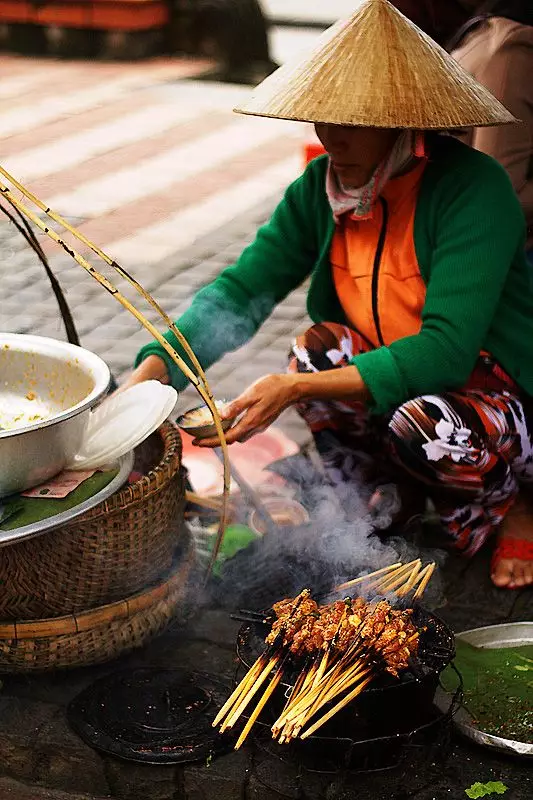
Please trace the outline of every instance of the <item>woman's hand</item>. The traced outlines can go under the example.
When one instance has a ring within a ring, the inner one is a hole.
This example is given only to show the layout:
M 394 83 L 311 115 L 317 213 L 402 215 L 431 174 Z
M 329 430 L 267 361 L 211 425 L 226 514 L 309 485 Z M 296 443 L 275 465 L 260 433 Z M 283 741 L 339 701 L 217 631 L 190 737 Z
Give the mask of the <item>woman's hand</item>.
M 300 376 L 293 374 L 274 374 L 262 378 L 255 382 L 242 394 L 227 407 L 221 416 L 225 418 L 243 415 L 236 425 L 226 433 L 226 440 L 228 444 L 245 441 L 254 435 L 268 428 L 284 410 L 299 399 L 297 390 Z M 203 447 L 216 447 L 220 445 L 219 437 L 209 439 L 195 440 L 194 444 Z
M 149 380 L 157 380 L 164 384 L 169 384 L 169 378 L 165 362 L 158 355 L 150 355 L 144 360 L 138 366 L 129 376 L 126 380 L 113 394 L 117 394 L 139 383 Z

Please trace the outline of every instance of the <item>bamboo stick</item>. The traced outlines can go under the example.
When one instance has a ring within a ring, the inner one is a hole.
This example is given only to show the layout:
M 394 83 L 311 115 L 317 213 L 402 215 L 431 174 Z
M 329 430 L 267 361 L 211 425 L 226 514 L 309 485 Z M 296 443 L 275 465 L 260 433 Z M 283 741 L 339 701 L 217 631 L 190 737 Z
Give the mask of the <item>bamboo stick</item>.
M 410 564 L 395 572 L 395 575 L 379 584 L 379 589 L 380 593 L 385 594 L 393 592 L 399 587 L 403 585 L 408 577 L 410 577 L 415 569 L 419 569 L 421 566 L 421 562 L 418 558 L 413 565 Z
M 347 589 L 395 569 L 403 566 L 401 562 L 393 564 L 352 580 L 336 586 L 333 591 L 335 592 Z
M 257 659 L 257 660 L 235 689 L 219 711 L 212 724 L 212 727 L 216 727 L 226 715 L 227 713 L 242 695 L 246 689 L 257 675 L 262 671 L 265 661 L 264 654 Z
M 415 566 L 407 581 L 396 592 L 396 596 L 400 598 L 406 596 L 410 592 L 417 581 L 417 576 L 419 576 L 421 564 L 421 562 Z
M 373 677 L 369 677 L 362 681 L 357 687 L 335 706 L 325 715 L 316 722 L 307 730 L 301 735 L 301 739 L 306 739 L 321 727 L 339 711 L 358 696 L 371 681 Z
M 351 663 L 352 658 L 359 656 L 360 650 L 352 645 L 346 652 L 323 676 L 319 684 L 317 685 L 312 674 L 307 677 L 298 693 L 293 694 L 280 716 L 273 725 L 272 730 L 275 736 L 280 732 L 291 726 L 298 717 L 312 706 L 325 690 L 330 689 L 335 682 L 346 678 L 347 670 L 350 675 L 354 668 L 359 662 Z
M 318 685 L 322 679 L 325 673 L 330 654 L 331 649 L 331 645 L 329 645 L 324 653 L 319 666 L 317 672 L 313 681 L 313 687 Z
M 59 245 L 143 325 L 162 346 L 183 373 L 195 387 L 211 412 L 224 457 L 223 480 L 223 504 L 218 532 L 206 572 L 206 580 L 209 578 L 217 558 L 225 533 L 230 482 L 229 458 L 226 441 L 219 413 L 203 370 L 200 364 L 185 338 L 148 292 L 116 262 L 97 247 L 59 215 L 48 207 L 0 166 L 0 173 L 38 207 L 89 247 L 133 286 L 159 314 L 184 348 L 199 373 L 201 381 L 194 374 L 176 351 L 147 319 L 100 273 L 85 259 L 65 242 L 22 202 L 13 196 L 9 188 L 0 182 L 0 190 L 10 203 Z
M 420 598 L 423 594 L 434 572 L 436 567 L 436 563 L 430 563 L 426 568 L 427 572 L 417 589 L 413 597 L 416 600 Z
M 24 195 L 47 215 L 89 248 L 128 282 L 158 313 L 181 344 L 193 363 L 206 387 L 206 390 L 210 393 L 206 377 L 202 367 L 190 345 L 171 319 L 152 296 L 145 290 L 137 280 L 114 259 L 109 256 L 77 229 L 73 226 L 63 217 L 45 204 L 35 195 L 8 172 L 0 164 L 0 173 Z M 2 187 L 2 190 L 11 203 L 12 199 L 10 191 L 7 187 Z
M 347 689 L 362 677 L 368 674 L 369 670 L 366 664 L 360 664 L 356 669 L 346 674 L 336 682 L 325 685 L 319 695 L 311 705 L 299 716 L 294 728 L 295 735 L 315 716 L 321 708 L 332 700 L 338 695 Z
M 280 716 L 280 718 L 284 715 L 299 692 L 304 683 L 305 679 L 307 676 L 307 671 L 304 667 L 300 673 L 292 688 L 289 696 Z M 275 722 L 271 729 L 274 740 L 277 737 L 281 729 L 275 728 L 276 724 Z M 278 741 L 282 743 L 282 737 Z
M 350 667 L 344 669 L 337 675 L 328 680 L 323 682 L 320 693 L 313 702 L 313 707 L 320 701 L 320 705 L 332 699 L 337 694 L 351 681 L 369 670 L 369 665 L 363 661 L 358 661 Z
M 272 727 L 272 731 L 281 730 L 287 722 L 287 720 L 297 716 L 297 712 L 306 707 L 308 696 L 312 690 L 312 683 L 314 679 L 314 671 L 312 674 L 308 674 L 306 678 L 299 694 L 290 705 L 285 712 L 276 721 Z
M 398 576 L 410 573 L 414 566 L 419 563 L 419 559 L 415 559 L 412 561 L 401 565 L 392 572 L 380 578 L 375 579 L 367 589 L 375 589 L 382 592 L 382 587 L 390 581 L 394 581 Z
M 234 726 L 246 708 L 257 693 L 273 669 L 277 664 L 279 660 L 279 655 L 274 655 L 269 661 L 257 679 L 253 684 L 248 692 L 244 693 L 237 706 L 226 719 L 220 729 L 220 733 Z
M 322 707 L 332 700 L 340 693 L 348 688 L 368 672 L 361 668 L 333 685 L 328 685 L 323 688 L 320 694 L 313 703 L 306 708 L 293 719 L 289 723 L 289 736 L 293 738 L 297 737 L 302 729 Z
M 247 737 L 252 727 L 258 718 L 265 705 L 279 684 L 283 674 L 283 669 L 281 665 L 260 700 L 254 711 L 251 715 L 238 739 L 234 749 L 237 750 L 240 748 Z
M 323 683 L 317 687 L 311 685 L 306 693 L 295 699 L 295 701 L 287 711 L 283 720 L 282 728 L 289 724 L 293 723 L 298 719 L 314 704 L 315 700 L 319 697 L 323 690 L 324 685 Z
M 428 564 L 419 572 L 411 586 L 411 590 L 413 590 L 425 577 L 428 571 L 432 564 Z

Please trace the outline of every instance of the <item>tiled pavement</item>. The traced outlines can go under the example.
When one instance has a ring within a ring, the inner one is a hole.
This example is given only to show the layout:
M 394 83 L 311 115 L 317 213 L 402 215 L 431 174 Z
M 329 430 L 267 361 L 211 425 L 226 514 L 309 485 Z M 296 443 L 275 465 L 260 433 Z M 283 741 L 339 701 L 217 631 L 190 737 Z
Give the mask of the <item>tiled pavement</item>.
M 140 72 L 136 65 L 68 64 L 50 61 L 28 62 L 16 57 L 0 56 L 9 78 L 0 91 L 0 111 L 5 111 L 0 132 L 1 164 L 127 268 L 155 297 L 174 319 L 186 308 L 195 291 L 233 261 L 268 217 L 288 182 L 300 172 L 303 126 L 235 116 L 230 109 L 249 90 L 185 79 L 205 70 L 205 62 L 156 59 Z M 52 242 L 40 234 L 41 243 L 66 294 L 83 345 L 102 356 L 119 379 L 130 369 L 138 348 L 150 338 L 133 317 Z M 64 337 L 56 303 L 42 266 L 16 230 L 0 216 L 1 330 Z M 301 289 L 281 305 L 249 346 L 229 355 L 208 373 L 216 396 L 229 398 L 265 372 L 284 370 L 288 344 L 295 330 L 305 325 L 305 292 Z M 306 435 L 290 413 L 283 423 L 300 441 Z M 53 79 L 63 102 L 43 87 L 41 69 Z M 183 407 L 197 400 L 192 389 L 183 396 Z M 158 317 L 140 301 L 140 308 L 155 323 Z M 41 123 L 36 136 L 32 123 Z
M 261 0 L 262 6 L 267 17 L 273 20 L 288 23 L 295 21 L 313 24 L 331 24 L 339 18 L 347 16 L 353 12 L 357 5 L 357 0 L 329 0 L 325 2 L 321 0 Z

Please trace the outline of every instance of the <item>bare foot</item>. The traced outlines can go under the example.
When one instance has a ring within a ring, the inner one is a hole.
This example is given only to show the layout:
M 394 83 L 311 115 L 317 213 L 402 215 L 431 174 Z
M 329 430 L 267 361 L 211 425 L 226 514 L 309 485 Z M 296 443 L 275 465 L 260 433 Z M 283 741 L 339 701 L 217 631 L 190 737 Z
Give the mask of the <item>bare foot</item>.
M 519 588 L 533 584 L 533 504 L 530 499 L 520 495 L 516 502 L 507 515 L 501 527 L 497 546 L 491 569 L 491 577 L 493 582 L 497 587 L 510 589 Z M 517 557 L 520 553 L 524 558 Z M 513 555 L 514 550 L 517 555 Z

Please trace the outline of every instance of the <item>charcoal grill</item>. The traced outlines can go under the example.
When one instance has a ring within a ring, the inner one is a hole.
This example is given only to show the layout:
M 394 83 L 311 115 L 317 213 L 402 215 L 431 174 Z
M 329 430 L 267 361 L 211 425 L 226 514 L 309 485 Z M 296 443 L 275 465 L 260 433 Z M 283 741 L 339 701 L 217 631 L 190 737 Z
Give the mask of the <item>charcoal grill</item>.
M 67 713 L 69 724 L 87 744 L 101 751 L 126 760 L 150 764 L 173 764 L 204 761 L 231 748 L 234 742 L 218 735 L 210 724 L 228 692 L 228 686 L 209 675 L 153 667 L 127 670 L 107 675 L 89 686 L 70 703 Z
M 359 698 L 336 715 L 316 734 L 303 741 L 296 739 L 289 746 L 273 743 L 274 751 L 288 751 L 295 757 L 311 764 L 324 763 L 326 769 L 359 769 L 363 771 L 394 768 L 418 751 L 426 753 L 432 747 L 442 747 L 450 734 L 450 723 L 458 707 L 460 692 L 450 700 L 448 707 L 441 712 L 434 707 L 433 701 L 441 673 L 453 660 L 455 653 L 454 634 L 441 619 L 419 605 L 413 612 L 413 621 L 421 631 L 418 657 L 398 680 L 387 674 L 382 674 L 361 694 Z M 238 679 L 248 670 L 265 648 L 265 637 L 269 631 L 272 612 L 258 615 L 258 621 L 250 621 L 242 625 L 237 637 L 237 654 L 240 664 Z M 258 742 L 270 740 L 270 727 L 282 710 L 290 685 L 290 681 L 281 685 L 257 723 L 255 737 Z
M 357 701 L 335 717 L 316 735 L 281 746 L 271 739 L 270 728 L 289 688 L 287 683 L 254 727 L 250 740 L 256 752 L 267 758 L 275 757 L 289 762 L 299 770 L 326 773 L 421 769 L 423 764 L 445 757 L 451 737 L 451 721 L 459 705 L 459 691 L 440 712 L 431 704 L 440 672 L 452 660 L 454 653 L 454 636 L 444 623 L 431 613 L 420 608 L 415 610 L 415 624 L 425 628 L 420 641 L 420 659 L 399 680 L 384 676 L 360 696 Z M 69 704 L 68 717 L 71 727 L 92 747 L 122 759 L 150 764 L 173 764 L 205 761 L 232 749 L 236 738 L 232 735 L 219 736 L 211 723 L 230 692 L 229 684 L 209 674 L 153 667 L 127 670 L 107 675 L 89 686 Z M 263 650 L 269 625 L 255 621 L 242 625 L 237 638 L 238 669 L 243 673 Z

